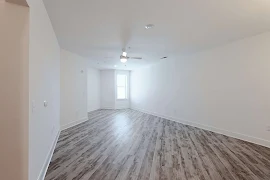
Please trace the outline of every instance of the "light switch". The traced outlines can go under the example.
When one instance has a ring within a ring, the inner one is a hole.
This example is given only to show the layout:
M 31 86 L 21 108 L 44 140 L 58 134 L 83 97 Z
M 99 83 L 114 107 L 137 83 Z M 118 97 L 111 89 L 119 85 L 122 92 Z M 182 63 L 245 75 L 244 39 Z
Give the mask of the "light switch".
M 44 107 L 47 107 L 48 106 L 48 102 L 46 101 L 44 101 Z

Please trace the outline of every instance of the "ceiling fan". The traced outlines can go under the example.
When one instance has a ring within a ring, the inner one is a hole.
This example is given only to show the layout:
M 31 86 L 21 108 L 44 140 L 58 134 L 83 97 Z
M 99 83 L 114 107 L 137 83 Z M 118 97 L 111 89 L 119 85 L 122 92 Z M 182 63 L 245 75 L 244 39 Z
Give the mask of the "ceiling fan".
M 143 58 L 141 57 L 129 57 L 128 58 L 127 53 L 125 49 L 122 49 L 122 55 L 120 56 L 120 60 L 122 63 L 126 63 L 128 59 L 131 59 L 140 60 Z

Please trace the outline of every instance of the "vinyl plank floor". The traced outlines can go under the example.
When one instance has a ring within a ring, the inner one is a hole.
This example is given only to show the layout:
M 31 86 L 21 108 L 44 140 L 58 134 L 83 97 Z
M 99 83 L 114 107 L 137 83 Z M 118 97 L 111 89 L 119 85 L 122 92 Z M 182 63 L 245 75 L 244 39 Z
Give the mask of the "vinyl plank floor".
M 62 131 L 59 138 L 51 161 L 46 175 L 45 180 L 270 180 L 270 149 L 265 147 L 197 128 L 129 109 L 124 110 L 99 110 L 89 113 L 89 120 L 78 125 Z

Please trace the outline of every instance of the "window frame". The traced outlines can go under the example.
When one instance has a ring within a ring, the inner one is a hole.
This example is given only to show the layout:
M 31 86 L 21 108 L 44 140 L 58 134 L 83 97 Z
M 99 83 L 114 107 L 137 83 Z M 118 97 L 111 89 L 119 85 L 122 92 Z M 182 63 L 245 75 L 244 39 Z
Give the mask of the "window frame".
M 116 75 L 116 99 L 119 100 L 128 100 L 128 76 L 129 75 L 120 73 Z M 125 90 L 125 98 L 119 98 L 118 95 L 118 87 L 124 88 Z M 125 86 L 122 86 L 118 85 L 118 76 L 125 76 Z

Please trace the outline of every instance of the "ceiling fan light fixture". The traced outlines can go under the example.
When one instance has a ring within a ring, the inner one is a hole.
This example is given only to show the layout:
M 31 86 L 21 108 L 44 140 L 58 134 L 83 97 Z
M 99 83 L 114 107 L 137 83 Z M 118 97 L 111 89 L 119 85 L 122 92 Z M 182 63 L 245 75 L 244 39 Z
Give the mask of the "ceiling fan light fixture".
M 120 58 L 120 60 L 122 63 L 126 63 L 127 62 L 127 58 L 123 56 Z

